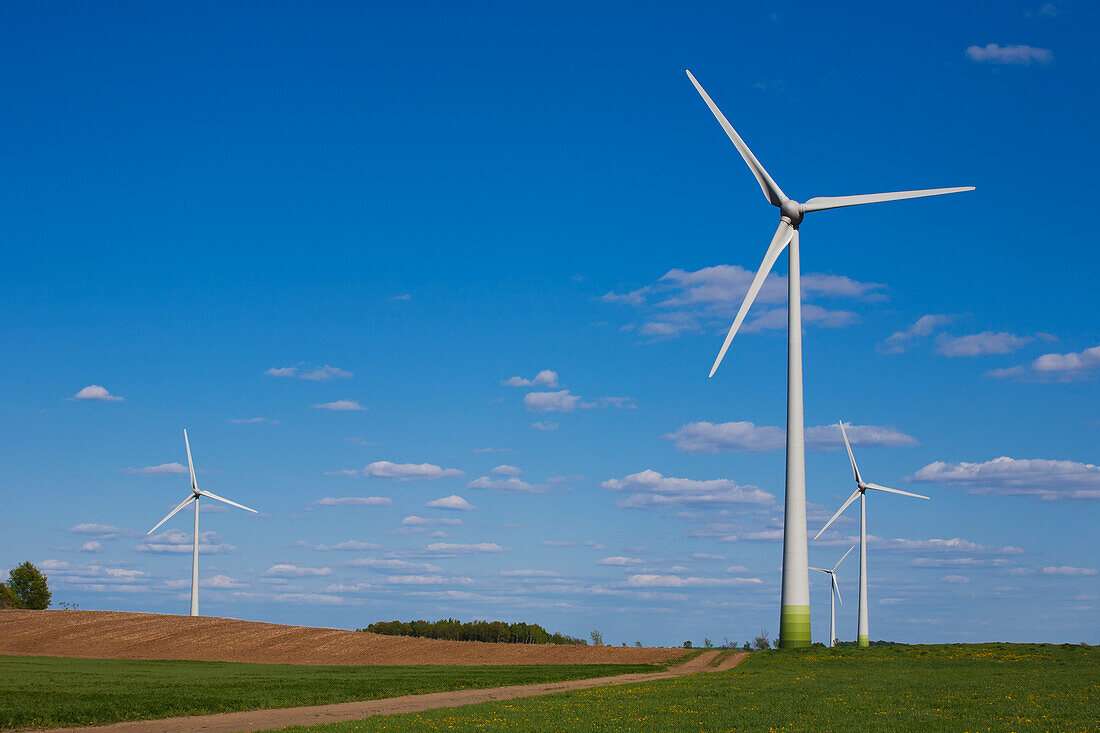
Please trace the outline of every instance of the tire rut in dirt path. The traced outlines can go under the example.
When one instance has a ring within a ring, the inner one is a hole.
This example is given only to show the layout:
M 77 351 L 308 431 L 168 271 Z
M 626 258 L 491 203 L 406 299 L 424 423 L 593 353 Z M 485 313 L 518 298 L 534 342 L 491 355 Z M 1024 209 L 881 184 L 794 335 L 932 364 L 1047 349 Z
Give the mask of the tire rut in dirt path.
M 453 691 L 315 706 L 247 711 L 209 715 L 117 723 L 103 726 L 50 729 L 50 733 L 173 733 L 177 731 L 202 731 L 206 733 L 232 733 L 267 730 L 290 726 L 308 726 L 361 719 L 378 715 L 389 715 L 551 694 L 559 692 L 671 678 L 692 674 L 722 672 L 737 666 L 749 653 L 740 652 L 727 655 L 715 666 L 710 666 L 720 652 L 708 651 L 665 671 L 548 683 Z

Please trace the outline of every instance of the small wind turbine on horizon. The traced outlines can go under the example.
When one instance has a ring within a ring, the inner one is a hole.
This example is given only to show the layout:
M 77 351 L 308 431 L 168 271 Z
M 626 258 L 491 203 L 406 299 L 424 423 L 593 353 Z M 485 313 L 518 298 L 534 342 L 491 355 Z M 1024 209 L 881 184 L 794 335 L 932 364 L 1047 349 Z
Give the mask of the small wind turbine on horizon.
M 843 603 L 837 579 L 836 571 L 839 566 L 852 550 L 856 548 L 854 544 L 831 569 L 824 569 L 811 566 L 809 569 L 818 571 L 829 575 L 831 584 L 830 589 L 831 604 L 830 623 L 830 640 L 828 646 L 832 647 L 837 645 L 837 641 L 835 619 L 835 603 L 838 598 Z
M 839 424 L 850 461 L 857 487 L 853 493 L 821 529 L 814 539 L 818 539 L 824 532 L 857 497 L 860 499 L 860 562 L 857 642 L 860 647 L 869 647 L 869 635 L 867 593 L 867 544 L 866 521 L 866 493 L 868 489 L 924 499 L 931 499 L 926 496 L 890 488 L 873 483 L 863 481 L 846 435 L 843 422 Z
M 199 543 L 199 500 L 204 496 L 245 510 L 254 513 L 259 513 L 255 510 L 212 493 L 198 488 L 186 428 L 184 433 L 192 493 L 146 534 L 151 534 L 181 510 L 193 502 L 195 514 L 194 519 L 193 556 L 190 612 L 190 616 L 198 616 L 198 565 Z
M 685 72 L 756 178 L 768 202 L 780 209 L 781 220 L 710 372 L 713 376 L 760 289 L 782 251 L 789 246 L 788 303 L 788 368 L 784 539 L 780 629 L 780 645 L 784 647 L 809 646 L 811 642 L 806 516 L 802 366 L 801 347 L 801 302 L 799 246 L 799 228 L 806 213 L 858 205 L 969 191 L 975 187 L 945 188 L 835 197 L 814 197 L 802 203 L 789 198 L 778 186 L 691 73 Z

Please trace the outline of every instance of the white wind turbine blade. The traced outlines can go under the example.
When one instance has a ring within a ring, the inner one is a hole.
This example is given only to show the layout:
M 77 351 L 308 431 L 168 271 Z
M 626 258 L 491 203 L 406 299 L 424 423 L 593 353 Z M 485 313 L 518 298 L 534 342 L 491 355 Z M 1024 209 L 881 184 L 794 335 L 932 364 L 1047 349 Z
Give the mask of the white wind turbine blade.
M 845 431 L 843 421 L 839 423 L 841 430 L 845 445 L 851 464 L 855 480 L 858 485 L 862 485 L 863 482 L 856 463 Z
M 146 534 L 151 534 L 178 512 L 192 502 L 197 500 L 197 497 L 193 494 L 192 494 L 177 506 Z
M 709 374 L 710 378 L 714 375 L 756 296 L 778 257 L 787 246 L 795 234 L 795 230 L 786 220 L 781 220 L 766 252 L 764 259 L 749 288 L 744 300 L 730 329 Z
M 205 490 L 198 490 L 201 495 L 248 511 L 254 513 L 258 513 L 257 511 L 241 504 L 232 501 Z
M 770 203 L 777 207 L 781 206 L 788 198 L 770 176 L 729 122 L 689 70 L 685 70 L 690 80 L 718 121 L 756 178 L 765 196 Z
M 196 477 L 189 445 L 189 442 L 186 429 L 184 428 L 185 442 L 192 489 L 197 491 L 197 486 Z
M 815 540 L 819 538 L 824 531 L 830 526 L 851 503 L 861 494 L 861 490 L 857 489 L 836 512 L 818 533 L 814 538 Z
M 832 572 L 835 572 L 836 570 L 846 557 L 854 550 L 856 546 L 854 544 L 841 558 L 833 567 Z
M 872 483 L 865 484 L 866 488 L 892 493 L 923 499 L 930 499 L 930 497 L 918 494 L 890 488 Z
M 839 600 L 843 605 L 843 602 L 838 583 L 835 574 L 831 573 L 830 575 L 831 577 L 832 586 L 836 593 Z
M 802 212 L 808 212 L 826 210 L 858 205 L 956 193 L 975 190 L 973 186 L 962 187 L 931 189 L 848 196 L 834 197 L 814 197 L 805 202 L 802 206 Z
M 810 570 L 814 570 L 822 572 L 828 574 L 832 572 L 832 571 L 826 569 L 814 567 L 810 566 L 812 567 L 807 568 Z

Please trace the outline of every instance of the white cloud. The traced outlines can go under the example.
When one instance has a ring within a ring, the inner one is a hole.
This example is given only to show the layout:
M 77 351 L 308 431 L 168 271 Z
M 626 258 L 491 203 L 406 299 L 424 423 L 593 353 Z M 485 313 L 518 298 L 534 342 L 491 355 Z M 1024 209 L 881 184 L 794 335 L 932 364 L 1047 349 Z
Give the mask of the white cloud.
M 433 543 L 428 545 L 427 549 L 429 552 L 453 554 L 483 553 L 494 553 L 503 552 L 504 548 L 495 543 L 482 542 L 482 543 L 463 544 L 457 543 Z
M 178 462 L 172 462 L 152 466 L 148 466 L 140 468 L 129 467 L 123 470 L 124 473 L 133 475 L 154 476 L 163 476 L 187 474 L 189 469 Z
M 1063 460 L 999 458 L 981 463 L 962 462 L 953 464 L 940 461 L 929 464 L 917 471 L 910 481 L 937 483 L 964 489 L 973 494 L 1032 495 L 1044 500 L 1100 500 L 1100 466 Z
M 972 60 L 979 63 L 986 63 L 1012 65 L 1028 65 L 1035 63 L 1042 65 L 1049 64 L 1053 59 L 1053 53 L 1048 49 L 1019 44 L 1002 46 L 995 43 L 990 43 L 983 47 L 975 45 L 966 48 L 966 55 Z
M 495 475 L 512 476 L 522 475 L 523 471 L 517 467 L 504 464 L 497 466 L 491 470 L 491 473 Z
M 554 392 L 531 392 L 524 396 L 524 404 L 529 412 L 572 412 L 583 402 L 578 395 L 572 395 L 568 389 Z
M 644 559 L 637 558 L 633 558 L 622 556 L 610 556 L 597 561 L 597 565 L 619 566 L 641 565 L 645 563 Z
M 1042 568 L 1041 572 L 1046 575 L 1067 576 L 1092 576 L 1098 573 L 1097 569 L 1091 568 L 1083 568 L 1068 566 L 1050 566 Z
M 540 431 L 556 431 L 560 426 L 560 424 L 556 422 L 538 421 L 531 423 L 531 428 Z
M 1090 372 L 1100 367 L 1100 345 L 1079 352 L 1059 353 L 1050 353 L 1039 356 L 1027 366 L 1021 365 L 1008 368 L 991 370 L 985 375 L 994 378 L 1007 378 L 1031 381 L 1073 381 L 1087 378 L 1091 376 Z
M 636 492 L 619 504 L 625 508 L 659 508 L 686 505 L 771 505 L 775 498 L 755 486 L 740 486 L 727 479 L 700 480 L 666 477 L 655 471 L 648 469 L 619 479 L 613 479 L 600 483 L 607 490 Z
M 939 553 L 962 553 L 968 555 L 1019 555 L 1024 553 L 1023 549 L 1013 546 L 988 546 L 961 538 L 952 538 L 948 539 L 934 538 L 923 540 L 900 538 L 888 539 L 868 534 L 868 547 L 879 551 L 905 553 L 924 553 L 928 554 Z M 826 536 L 814 543 L 823 546 L 839 546 L 848 547 L 859 542 L 859 538 L 855 536 L 843 537 L 830 537 Z
M 676 431 L 662 437 L 674 441 L 680 451 L 695 454 L 711 454 L 725 452 L 756 452 L 785 448 L 786 436 L 784 428 L 772 426 L 757 426 L 750 422 L 742 421 L 716 424 L 704 421 L 684 424 Z M 853 445 L 872 446 L 910 446 L 919 444 L 915 439 L 891 427 L 863 425 L 845 425 L 849 440 Z M 835 424 L 807 428 L 804 432 L 805 446 L 811 450 L 826 450 L 843 448 L 843 441 L 839 427 Z
M 970 582 L 970 577 L 959 575 L 947 575 L 941 578 L 941 581 L 950 584 L 965 584 Z
M 400 481 L 429 480 L 463 476 L 465 472 L 452 468 L 444 469 L 437 465 L 427 463 L 421 464 L 398 464 L 387 461 L 376 461 L 366 466 L 363 470 L 364 475 L 378 478 L 382 478 Z
M 425 504 L 426 507 L 450 510 L 472 511 L 477 508 L 460 496 L 456 495 L 451 495 L 430 501 Z
M 311 408 L 330 411 L 364 411 L 368 409 L 356 401 L 352 400 L 338 400 L 337 401 L 315 404 Z
M 297 378 L 312 381 L 330 381 L 336 379 L 347 379 L 355 376 L 352 372 L 328 365 L 324 365 L 305 370 L 296 366 L 277 368 L 272 368 L 265 371 L 268 376 L 284 378 Z
M 277 425 L 281 423 L 281 421 L 263 417 L 254 417 L 252 418 L 230 418 L 230 422 L 236 424 L 264 424 Z
M 494 479 L 484 476 L 467 483 L 468 488 L 489 489 L 505 492 L 522 493 L 545 493 L 546 487 L 537 485 L 533 485 L 513 476 L 506 479 Z
M 267 570 L 265 574 L 269 576 L 285 578 L 296 577 L 303 577 L 326 576 L 331 574 L 331 568 L 327 567 L 309 567 L 290 564 L 276 564 Z
M 297 541 L 287 546 L 291 547 L 300 547 L 318 551 L 364 551 L 382 549 L 382 545 L 354 540 L 348 540 L 335 545 L 313 544 L 303 541 Z
M 193 552 L 193 535 L 176 529 L 170 529 L 160 534 L 150 537 L 145 541 L 135 546 L 134 550 L 138 552 L 184 554 Z M 237 552 L 237 548 L 222 541 L 215 531 L 200 532 L 199 539 L 199 554 L 231 554 Z
M 95 541 L 84 542 L 80 548 L 81 552 L 92 553 L 96 553 L 101 552 L 104 548 L 101 542 Z
M 411 515 L 406 517 L 402 520 L 402 524 L 408 526 L 424 526 L 447 525 L 461 525 L 463 520 L 456 518 L 426 518 L 415 515 Z
M 300 375 L 301 379 L 312 381 L 330 381 L 336 379 L 347 379 L 355 376 L 352 372 L 336 367 L 325 365 L 313 369 Z
M 1018 336 L 1005 332 L 995 332 L 987 331 L 981 333 L 959 337 L 943 334 L 936 340 L 936 350 L 943 355 L 950 357 L 971 357 L 992 354 L 1003 354 L 1012 353 L 1033 340 L 1032 337 Z
M 905 351 L 918 339 L 929 336 L 939 327 L 955 320 L 956 316 L 945 314 L 929 314 L 921 317 L 905 330 L 896 332 L 886 339 L 880 347 L 881 351 L 888 354 L 901 353 Z
M 218 574 L 200 581 L 199 585 L 204 588 L 227 589 L 235 589 L 247 587 L 247 584 L 223 574 Z
M 625 293 L 608 292 L 599 298 L 602 301 L 608 303 L 619 303 L 639 307 L 645 304 L 646 300 L 646 295 L 650 290 L 647 286 L 636 290 Z
M 311 506 L 389 506 L 393 504 L 392 498 L 387 497 L 370 496 L 368 497 L 326 497 L 311 503 Z
M 553 547 L 571 547 L 575 546 L 575 543 L 567 541 L 551 541 L 547 540 L 542 542 L 542 546 Z
M 401 585 L 436 585 L 457 583 L 464 584 L 473 583 L 472 579 L 467 577 L 447 577 L 440 575 L 402 575 L 400 576 L 390 576 L 386 578 L 387 583 Z
M 676 575 L 646 574 L 631 575 L 627 582 L 629 586 L 636 587 L 722 587 L 756 585 L 763 584 L 759 578 L 719 578 L 683 577 Z
M 93 384 L 85 387 L 80 390 L 74 395 L 73 400 L 96 401 L 124 401 L 124 397 L 110 394 L 106 388 Z
M 555 388 L 559 386 L 559 377 L 557 373 L 548 369 L 539 372 L 535 377 L 531 379 L 515 376 L 500 383 L 506 386 L 519 387 L 544 386 L 543 387 Z
M 120 537 L 128 537 L 138 535 L 132 530 L 119 528 L 114 526 L 92 523 L 83 523 L 74 526 L 67 531 L 73 534 L 93 536 L 103 540 L 114 539 Z
M 545 570 L 525 569 L 509 570 L 500 571 L 500 575 L 506 577 L 531 578 L 541 578 L 558 577 L 559 573 Z
M 358 566 L 381 570 L 400 571 L 407 573 L 442 573 L 442 568 L 430 563 L 419 563 L 390 558 L 385 559 L 369 558 L 361 558 L 345 563 L 350 566 Z

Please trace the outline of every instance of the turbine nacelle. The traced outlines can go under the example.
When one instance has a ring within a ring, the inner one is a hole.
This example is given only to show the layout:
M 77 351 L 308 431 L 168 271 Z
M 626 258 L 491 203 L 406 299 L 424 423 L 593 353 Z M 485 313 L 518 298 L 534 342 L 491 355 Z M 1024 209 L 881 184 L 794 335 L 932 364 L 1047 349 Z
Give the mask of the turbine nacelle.
M 792 227 L 797 228 L 802 221 L 804 214 L 804 208 L 802 204 L 792 199 L 786 199 L 780 206 L 781 218 L 785 219 Z

